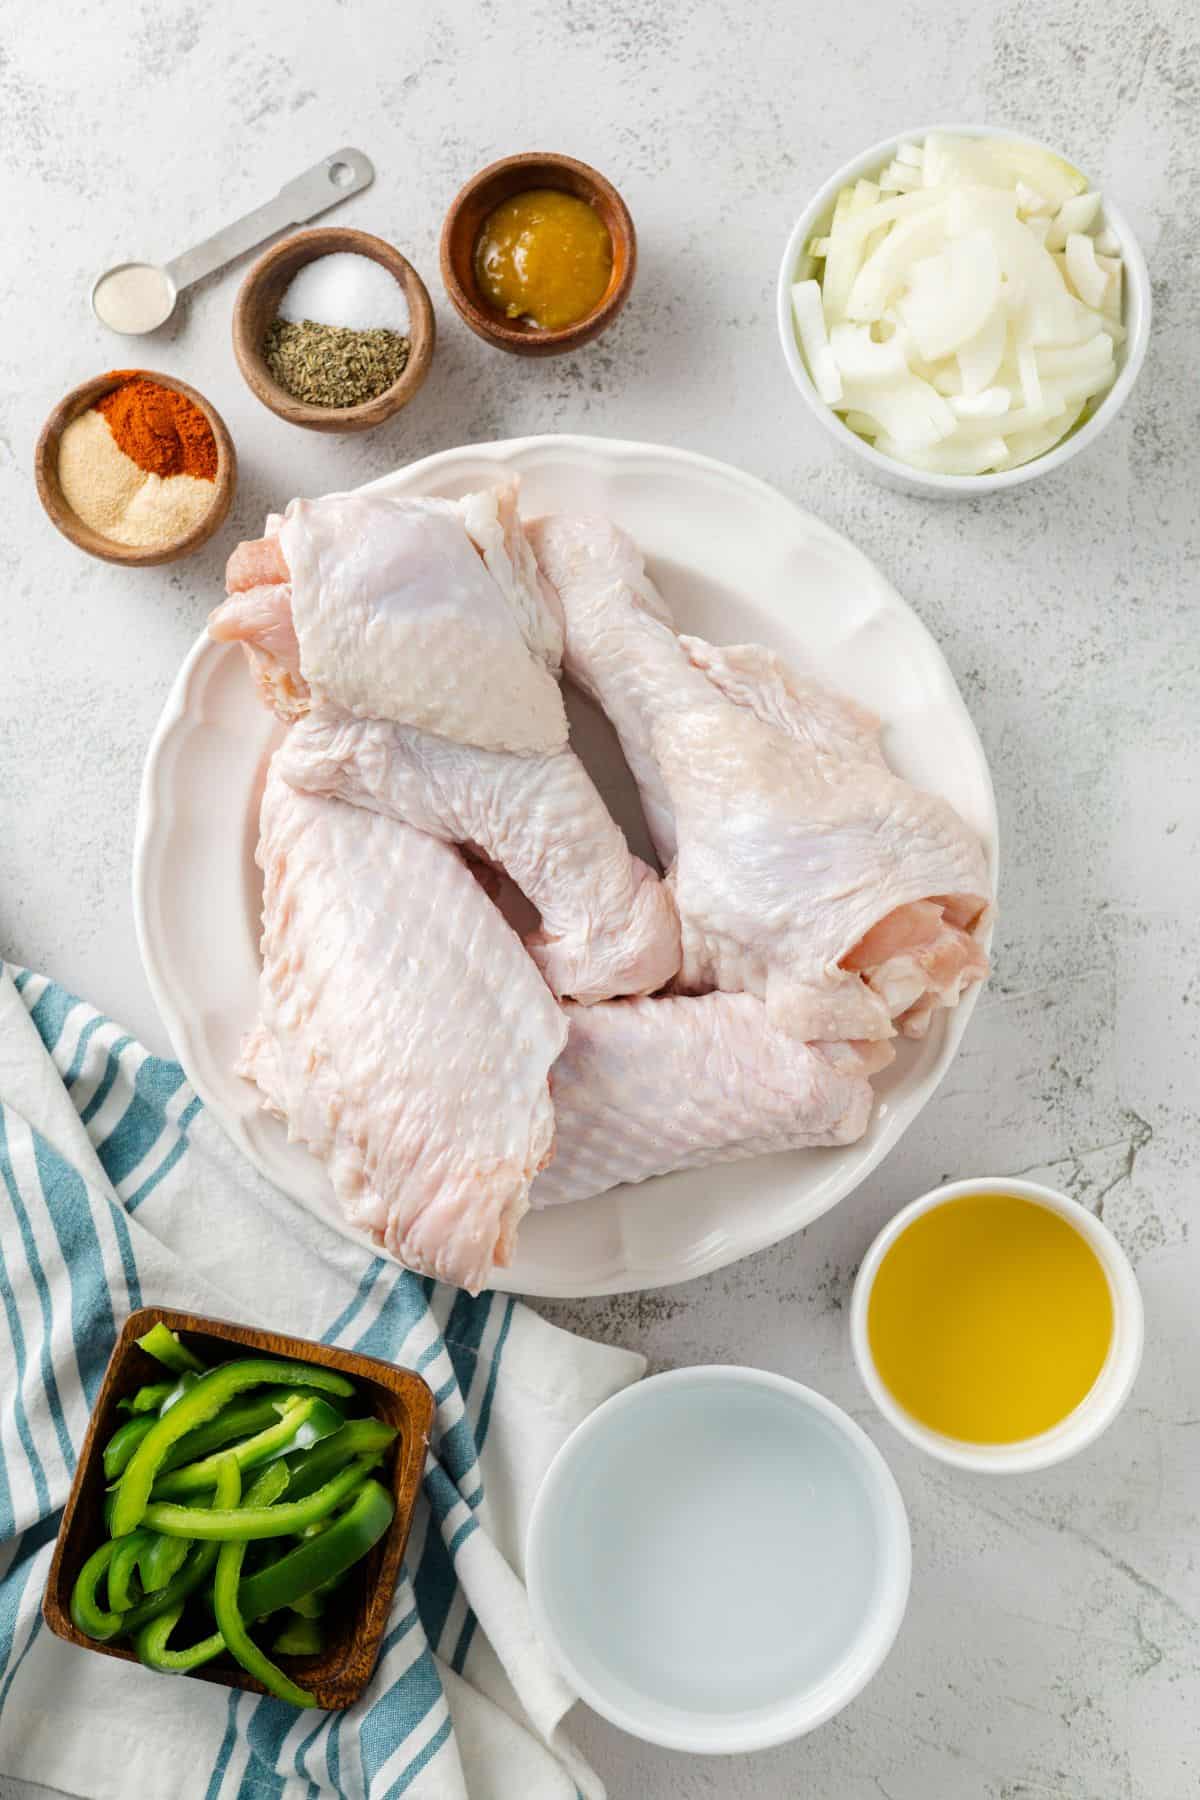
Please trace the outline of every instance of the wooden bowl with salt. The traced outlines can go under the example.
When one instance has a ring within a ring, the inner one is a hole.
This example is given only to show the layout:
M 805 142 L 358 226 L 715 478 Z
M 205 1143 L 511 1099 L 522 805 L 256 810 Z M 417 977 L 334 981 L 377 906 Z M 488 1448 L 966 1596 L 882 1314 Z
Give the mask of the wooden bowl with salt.
M 324 227 L 294 234 L 272 247 L 249 270 L 238 293 L 233 316 L 233 344 L 238 365 L 250 389 L 267 408 L 288 423 L 319 432 L 350 433 L 372 429 L 390 419 L 409 403 L 426 378 L 435 348 L 436 328 L 430 296 L 421 277 L 402 254 L 382 239 L 352 228 Z M 375 397 L 350 407 L 317 406 L 297 398 L 273 376 L 264 353 L 264 342 L 291 282 L 303 266 L 335 252 L 366 256 L 386 269 L 402 288 L 409 314 L 409 356 L 399 379 Z
M 34 461 L 37 492 L 48 517 L 62 535 L 91 556 L 130 568 L 169 564 L 191 554 L 209 540 L 222 525 L 230 509 L 236 488 L 237 460 L 233 442 L 221 416 L 199 391 L 177 378 L 147 369 L 110 370 L 75 387 L 62 399 L 47 418 L 37 442 Z M 59 475 L 59 450 L 65 428 L 116 389 L 135 379 L 143 379 L 182 395 L 203 413 L 216 442 L 217 458 L 212 501 L 202 518 L 186 532 L 165 544 L 133 545 L 121 544 L 84 522 L 66 500 Z

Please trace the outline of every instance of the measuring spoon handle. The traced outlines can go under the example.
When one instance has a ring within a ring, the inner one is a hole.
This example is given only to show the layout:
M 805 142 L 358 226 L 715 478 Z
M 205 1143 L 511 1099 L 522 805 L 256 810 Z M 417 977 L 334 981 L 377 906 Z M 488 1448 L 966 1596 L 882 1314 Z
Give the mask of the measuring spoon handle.
M 316 165 L 285 185 L 275 198 L 258 207 L 167 264 L 166 271 L 178 292 L 211 274 L 278 231 L 311 220 L 339 202 L 367 188 L 375 178 L 373 164 L 362 151 L 348 147 L 331 153 Z

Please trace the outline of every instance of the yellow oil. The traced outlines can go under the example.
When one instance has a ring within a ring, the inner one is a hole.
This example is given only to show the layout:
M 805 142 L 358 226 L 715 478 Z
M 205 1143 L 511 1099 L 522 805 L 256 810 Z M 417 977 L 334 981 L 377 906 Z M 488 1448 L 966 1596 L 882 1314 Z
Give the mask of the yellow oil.
M 613 271 L 613 252 L 610 234 L 593 207 L 576 196 L 549 188 L 521 192 L 498 206 L 485 221 L 475 247 L 475 272 L 482 292 L 497 309 L 512 318 L 524 317 L 546 330 L 560 329 L 590 314 L 605 294 Z
M 958 1441 L 976 1444 L 1008 1444 L 1043 1433 L 1067 1417 L 1090 1391 L 1105 1361 L 1113 1333 L 1112 1297 L 1103 1267 L 1085 1238 L 1060 1214 L 1029 1200 L 1001 1192 L 983 1192 L 952 1200 L 917 1217 L 884 1256 L 870 1294 L 867 1323 L 870 1346 L 879 1375 L 903 1409 L 920 1423 Z

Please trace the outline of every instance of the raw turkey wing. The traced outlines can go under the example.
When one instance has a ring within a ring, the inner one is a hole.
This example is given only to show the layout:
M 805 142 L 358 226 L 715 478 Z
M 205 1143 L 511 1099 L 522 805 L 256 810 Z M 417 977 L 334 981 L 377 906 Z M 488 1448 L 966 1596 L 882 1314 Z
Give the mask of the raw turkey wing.
M 265 700 L 286 720 L 300 718 L 280 753 L 280 767 L 294 786 L 387 814 L 467 848 L 505 870 L 542 916 L 527 946 L 556 994 L 589 1002 L 620 994 L 650 993 L 670 982 L 680 963 L 679 929 L 671 894 L 630 850 L 582 765 L 565 743 L 565 724 L 535 728 L 547 679 L 560 715 L 561 697 L 553 677 L 562 651 L 561 609 L 539 573 L 516 513 L 513 490 L 453 501 L 390 501 L 385 495 L 336 496 L 290 508 L 279 535 L 238 546 L 226 572 L 230 596 L 209 622 L 214 638 L 244 642 Z M 495 655 L 498 638 L 524 660 L 525 674 Z
M 783 1150 L 849 1144 L 865 1131 L 873 1101 L 868 1075 L 892 1060 L 892 1045 L 806 1045 L 772 1027 L 764 1003 L 750 995 L 713 993 L 706 996 L 613 1002 L 589 1008 L 565 1007 L 570 1026 L 567 1047 L 550 1075 L 558 1131 L 555 1158 L 534 1182 L 532 1205 L 542 1207 L 580 1199 L 666 1172 Z
M 547 1076 L 567 1037 L 564 1016 L 517 939 L 455 850 L 398 822 L 295 791 L 272 765 L 264 794 L 258 859 L 264 875 L 260 1019 L 244 1046 L 240 1072 L 258 1084 L 267 1107 L 326 1165 L 344 1213 L 409 1267 L 476 1292 L 485 1285 L 494 1263 L 507 1264 L 533 1179 L 552 1156 L 555 1126 Z
M 682 934 L 681 992 L 742 991 L 764 998 L 773 1023 L 804 1040 L 870 1039 L 924 1033 L 935 1005 L 952 1005 L 988 968 L 978 937 L 987 916 L 990 881 L 980 843 L 944 799 L 916 790 L 891 772 L 881 752 L 878 720 L 854 703 L 792 674 L 774 653 L 756 645 L 721 648 L 677 634 L 632 542 L 607 520 L 553 516 L 528 527 L 539 562 L 562 600 L 566 627 L 565 670 L 602 706 L 618 732 L 678 906 Z M 890 920 L 885 949 L 873 954 L 869 934 Z
M 679 927 L 669 889 L 633 855 L 578 757 L 569 748 L 542 756 L 520 756 L 459 745 L 418 730 L 378 720 L 356 720 L 328 707 L 317 707 L 293 727 L 275 759 L 286 780 L 304 791 L 331 795 L 400 820 L 447 841 L 465 845 L 505 871 L 540 913 L 540 928 L 526 938 L 526 947 L 554 992 L 588 1004 L 620 994 L 649 994 L 669 983 L 680 965 Z

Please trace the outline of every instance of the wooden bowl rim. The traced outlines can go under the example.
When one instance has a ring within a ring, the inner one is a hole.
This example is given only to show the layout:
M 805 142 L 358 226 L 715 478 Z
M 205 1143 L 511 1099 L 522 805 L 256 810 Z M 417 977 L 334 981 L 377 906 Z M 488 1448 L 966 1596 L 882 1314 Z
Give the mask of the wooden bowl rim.
M 627 301 L 636 272 L 637 256 L 636 230 L 628 206 L 617 188 L 594 167 L 562 153 L 533 151 L 514 154 L 489 163 L 463 184 L 447 211 L 441 235 L 440 256 L 443 280 L 450 298 L 459 314 L 481 338 L 519 354 L 542 355 L 569 350 L 591 340 L 610 325 Z M 609 288 L 589 313 L 567 326 L 552 330 L 513 326 L 462 284 L 452 251 L 455 230 L 467 203 L 487 187 L 510 174 L 529 171 L 531 185 L 555 186 L 554 181 L 537 181 L 538 172 L 572 174 L 592 195 L 602 199 L 624 254 L 624 267 L 617 283 Z
M 35 480 L 40 501 L 53 526 L 66 538 L 88 554 L 114 564 L 131 567 L 163 565 L 190 555 L 213 536 L 228 515 L 236 487 L 237 455 L 228 428 L 214 405 L 197 389 L 180 378 L 154 370 L 137 367 L 110 370 L 79 383 L 54 406 L 40 431 L 34 454 Z M 145 379 L 183 395 L 202 411 L 214 435 L 218 456 L 213 498 L 205 514 L 187 533 L 165 546 L 125 546 L 87 525 L 65 500 L 58 476 L 58 449 L 65 427 L 113 390 L 135 379 Z
M 380 237 L 355 228 L 330 226 L 290 234 L 268 249 L 246 273 L 235 300 L 232 323 L 233 347 L 241 374 L 257 399 L 285 422 L 309 429 L 348 432 L 370 429 L 389 420 L 409 402 L 424 382 L 435 348 L 436 328 L 430 294 L 419 272 L 397 248 Z M 398 380 L 380 394 L 350 407 L 320 407 L 299 400 L 273 378 L 251 326 L 249 315 L 265 284 L 276 276 L 281 266 L 294 262 L 293 273 L 326 255 L 341 251 L 364 255 L 386 268 L 403 290 L 410 314 L 409 359 Z
M 370 1616 L 362 1638 L 345 1638 L 342 1661 L 324 1672 L 319 1666 L 307 1675 L 308 1659 L 297 1659 L 297 1675 L 327 1711 L 354 1704 L 370 1682 L 386 1626 L 422 1481 L 430 1432 L 437 1407 L 427 1381 L 415 1370 L 336 1345 L 170 1307 L 153 1305 L 140 1307 L 126 1318 L 114 1345 L 92 1410 L 59 1529 L 43 1595 L 42 1615 L 51 1632 L 77 1647 L 136 1664 L 136 1654 L 123 1645 L 89 1639 L 71 1620 L 63 1571 L 69 1550 L 75 1551 L 76 1516 L 87 1484 L 102 1456 L 101 1421 L 111 1428 L 121 1383 L 137 1338 L 158 1321 L 179 1332 L 215 1338 L 238 1353 L 277 1355 L 338 1369 L 356 1379 L 373 1382 L 394 1395 L 410 1426 L 398 1446 L 387 1481 L 397 1503 L 391 1524 L 371 1555 L 380 1557 L 375 1586 L 363 1594 Z M 237 1664 L 211 1663 L 188 1672 L 188 1677 L 263 1694 L 263 1686 Z

